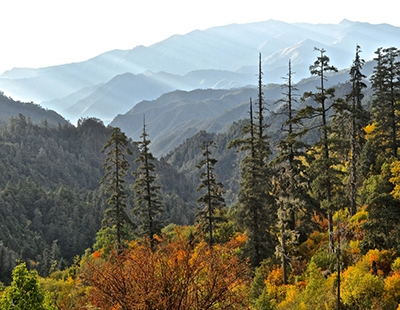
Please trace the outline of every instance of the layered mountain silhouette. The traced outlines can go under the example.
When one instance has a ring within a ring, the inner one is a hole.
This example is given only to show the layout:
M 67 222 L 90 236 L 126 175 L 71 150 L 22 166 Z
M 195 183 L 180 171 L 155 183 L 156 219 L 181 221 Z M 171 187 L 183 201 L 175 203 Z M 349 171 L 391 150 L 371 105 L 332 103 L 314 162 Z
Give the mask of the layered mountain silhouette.
M 4 72 L 0 77 L 0 88 L 5 94 L 18 100 L 33 101 L 47 108 L 55 110 L 73 123 L 83 117 L 97 117 L 108 123 L 118 125 L 124 116 L 116 116 L 126 113 L 125 118 L 136 113 L 133 109 L 140 101 L 140 106 L 148 104 L 168 92 L 179 90 L 188 92 L 198 89 L 226 90 L 246 93 L 257 83 L 258 63 L 258 54 L 262 54 L 263 74 L 263 84 L 275 83 L 280 85 L 287 73 L 288 60 L 291 59 L 295 82 L 304 83 L 303 79 L 309 77 L 309 65 L 313 63 L 318 56 L 313 47 L 324 48 L 331 60 L 331 64 L 342 70 L 350 67 L 355 51 L 356 44 L 360 45 L 363 51 L 361 56 L 368 61 L 374 57 L 374 51 L 379 47 L 396 46 L 400 33 L 400 28 L 385 24 L 375 25 L 344 20 L 338 24 L 328 24 L 288 23 L 272 20 L 267 21 L 247 24 L 235 24 L 212 28 L 202 31 L 197 30 L 184 35 L 176 35 L 148 47 L 139 46 L 129 50 L 113 50 L 82 62 L 37 69 L 17 68 Z M 217 114 L 212 114 L 213 118 L 221 117 L 222 107 L 226 107 L 225 113 L 247 100 L 231 97 L 236 102 L 223 105 Z M 201 121 L 199 113 L 196 123 L 202 123 L 201 127 L 225 127 L 224 122 L 219 125 L 205 125 L 205 121 Z M 343 83 L 349 76 L 342 72 L 333 80 Z M 194 126 L 194 121 L 184 117 L 181 111 L 176 114 Z M 131 137 L 136 139 L 136 129 L 125 129 L 131 133 Z M 157 124 L 158 131 L 162 127 L 164 133 L 170 126 Z M 279 87 L 274 92 L 281 94 Z
M 66 120 L 60 115 L 53 110 L 45 109 L 38 105 L 31 102 L 26 102 L 16 101 L 11 98 L 4 95 L 4 93 L 0 92 L 0 124 L 4 125 L 8 124 L 11 118 L 22 118 L 25 120 L 34 124 L 46 125 L 48 128 L 62 126 L 68 124 L 67 120 Z

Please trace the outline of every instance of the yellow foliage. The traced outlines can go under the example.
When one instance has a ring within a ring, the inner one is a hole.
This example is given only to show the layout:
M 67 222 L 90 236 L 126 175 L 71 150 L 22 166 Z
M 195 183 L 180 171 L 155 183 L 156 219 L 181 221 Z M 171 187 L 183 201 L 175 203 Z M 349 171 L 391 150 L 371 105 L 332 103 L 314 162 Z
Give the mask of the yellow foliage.
M 278 310 L 297 309 L 308 309 L 304 306 L 305 307 L 301 307 L 301 305 L 300 300 L 301 295 L 301 291 L 298 285 L 286 285 L 285 288 L 286 292 L 285 299 L 281 302 L 278 304 L 277 308 Z M 300 303 L 300 307 L 299 308 L 299 303 Z
M 307 307 L 306 309 L 331 309 L 325 305 L 330 305 L 334 304 L 335 297 L 331 290 L 332 286 L 332 280 L 328 278 L 327 280 L 322 274 L 321 271 L 313 261 L 311 261 L 307 269 L 307 284 L 306 288 L 302 292 L 301 301 L 303 301 Z
M 360 268 L 360 266 L 350 266 L 344 273 L 343 271 L 342 280 L 341 293 L 343 304 L 348 306 L 355 305 L 359 309 L 370 309 L 370 308 L 375 298 L 381 298 L 384 290 L 384 285 L 383 281 L 380 277 L 373 275 L 363 268 Z
M 376 123 L 371 123 L 373 124 L 367 124 L 369 125 L 365 126 L 364 130 L 367 135 L 368 135 L 372 134 L 375 129 L 376 129 Z
M 364 206 L 363 208 L 354 215 L 351 217 L 349 222 L 351 226 L 351 228 L 357 227 L 361 224 L 368 220 L 368 212 L 366 211 L 366 207 Z
M 360 254 L 359 243 L 359 241 L 357 240 L 350 240 L 349 244 L 350 248 L 351 255 L 352 254 Z
M 388 180 L 394 185 L 394 188 L 392 192 L 391 193 L 395 199 L 400 199 L 400 161 L 394 161 L 391 165 L 390 169 L 392 177 Z
M 303 166 L 304 165 L 305 167 L 309 167 L 309 162 L 308 164 L 307 160 L 305 156 L 301 156 L 297 157 L 299 158 Z
M 236 241 L 242 244 L 246 242 L 248 238 L 247 235 L 243 233 L 244 234 L 238 234 L 235 238 Z
M 384 282 L 385 282 L 385 288 L 384 286 L 385 292 L 384 294 L 385 300 L 393 302 L 400 303 L 400 272 L 394 272 L 394 274 L 386 278 Z
M 265 281 L 267 291 L 268 295 L 272 298 L 277 302 L 280 302 L 285 299 L 286 292 L 286 288 L 283 284 L 283 272 L 281 268 L 276 268 L 271 271 Z
M 270 272 L 266 281 L 266 284 L 269 285 L 278 286 L 283 284 L 283 273 L 282 268 L 279 268 L 275 269 Z
M 400 272 L 400 257 L 398 257 L 398 259 L 397 257 L 393 263 L 392 263 L 391 267 L 393 271 L 397 271 Z

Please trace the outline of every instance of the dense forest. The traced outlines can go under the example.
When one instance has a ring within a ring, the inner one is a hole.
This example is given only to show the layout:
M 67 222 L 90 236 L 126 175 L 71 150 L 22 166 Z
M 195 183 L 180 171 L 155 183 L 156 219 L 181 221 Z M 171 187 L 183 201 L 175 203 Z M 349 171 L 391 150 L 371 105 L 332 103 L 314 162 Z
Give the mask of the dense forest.
M 99 119 L 85 119 L 80 121 L 76 127 L 67 124 L 53 128 L 47 127 L 42 124 L 35 125 L 31 120 L 21 114 L 10 119 L 8 125 L 0 128 L 1 161 L 0 192 L 1 250 L 0 280 L 9 284 L 12 270 L 18 258 L 28 262 L 28 266 L 37 268 L 41 275 L 47 275 L 56 261 L 58 267 L 70 265 L 76 255 L 81 255 L 94 244 L 96 234 L 100 228 L 104 213 L 107 207 L 106 198 L 100 181 L 104 173 L 102 166 L 105 156 L 100 152 L 113 130 L 104 126 Z M 166 207 L 162 218 L 166 224 L 173 223 L 181 225 L 193 223 L 195 211 L 196 187 L 187 181 L 185 177 L 164 161 L 157 161 L 160 183 L 163 189 L 163 201 Z M 133 181 L 132 169 L 135 167 L 134 158 L 138 151 L 133 142 L 129 141 L 133 152 L 129 160 L 133 163 L 130 172 L 129 181 Z M 175 193 L 188 192 L 182 199 Z
M 357 46 L 347 83 L 325 88 L 329 76 L 337 71 L 324 49 L 315 48 L 316 61 L 309 66 L 310 74 L 320 81 L 318 86 L 302 94 L 297 93 L 290 62 L 282 87 L 283 96 L 274 110 L 266 104 L 260 55 L 256 98 L 249 98 L 248 118 L 235 123 L 224 133 L 200 132 L 160 159 L 153 157 L 145 117 L 140 141 L 132 141 L 117 127 L 106 126 L 96 118 L 81 119 L 76 127 L 66 123 L 50 127 L 45 121 L 37 125 L 20 113 L 0 129 L 1 174 L 0 179 L 0 251 L 1 309 L 306 309 L 400 309 L 400 162 L 399 158 L 400 128 L 400 50 L 393 48 L 377 48 L 373 73 L 369 78 L 363 74 L 362 49 Z

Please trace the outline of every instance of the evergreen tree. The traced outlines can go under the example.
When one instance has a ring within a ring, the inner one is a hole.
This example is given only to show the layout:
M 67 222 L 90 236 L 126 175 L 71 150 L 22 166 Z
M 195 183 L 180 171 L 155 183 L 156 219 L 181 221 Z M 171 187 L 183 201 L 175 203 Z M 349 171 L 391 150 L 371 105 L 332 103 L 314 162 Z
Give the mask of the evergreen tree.
M 394 185 L 389 181 L 394 181 L 393 176 L 397 174 L 392 170 L 397 162 L 391 162 L 391 159 L 387 159 L 387 161 L 381 165 L 381 172 L 370 176 L 365 180 L 360 192 L 364 200 L 368 214 L 368 220 L 362 226 L 364 236 L 359 245 L 361 251 L 365 253 L 372 249 L 391 249 L 395 251 L 400 251 L 400 200 L 393 196 Z
M 372 121 L 377 125 L 375 139 L 376 147 L 384 151 L 388 150 L 393 156 L 397 157 L 398 153 L 398 134 L 400 113 L 399 112 L 400 86 L 400 63 L 398 59 L 400 52 L 397 48 L 392 47 L 390 48 L 378 48 L 376 52 L 376 64 L 371 80 L 374 91 L 374 99 L 372 103 Z
M 223 196 L 223 185 L 221 182 L 217 182 L 215 172 L 215 166 L 218 161 L 217 159 L 211 157 L 211 147 L 216 147 L 214 141 L 209 142 L 204 142 L 201 147 L 202 151 L 203 159 L 198 163 L 197 168 L 200 169 L 205 168 L 200 174 L 201 183 L 198 187 L 198 191 L 205 190 L 205 194 L 198 198 L 197 202 L 204 206 L 202 210 L 196 214 L 196 220 L 199 225 L 201 230 L 208 232 L 209 237 L 208 242 L 211 247 L 215 241 L 214 232 L 217 222 L 223 220 L 221 216 L 225 208 L 225 204 Z
M 347 95 L 345 100 L 339 99 L 334 103 L 335 115 L 332 121 L 332 125 L 338 140 L 343 139 L 344 143 L 340 149 L 342 154 L 342 162 L 349 161 L 349 181 L 350 189 L 349 193 L 350 206 L 349 210 L 351 215 L 355 214 L 357 210 L 357 190 L 359 186 L 358 170 L 361 151 L 365 143 L 365 136 L 364 127 L 367 125 L 369 118 L 368 112 L 363 108 L 362 101 L 364 97 L 363 91 L 367 86 L 363 80 L 367 77 L 361 71 L 365 61 L 360 57 L 361 47 L 357 45 L 355 58 L 350 69 L 350 76 L 351 90 Z
M 314 119 L 316 124 L 312 127 L 318 129 L 321 133 L 321 138 L 313 147 L 310 151 L 314 155 L 314 159 L 310 166 L 310 176 L 313 181 L 311 184 L 314 198 L 320 201 L 321 208 L 325 210 L 327 214 L 329 228 L 329 247 L 332 253 L 334 251 L 333 226 L 332 214 L 335 208 L 334 206 L 337 202 L 333 202 L 333 195 L 335 191 L 335 187 L 340 187 L 341 182 L 337 175 L 337 171 L 333 168 L 336 160 L 332 155 L 332 148 L 335 142 L 330 139 L 331 132 L 331 128 L 328 123 L 328 112 L 331 108 L 330 100 L 334 97 L 335 88 L 325 88 L 325 82 L 327 79 L 326 74 L 329 72 L 337 72 L 337 68 L 329 64 L 330 59 L 325 54 L 325 49 L 314 48 L 321 54 L 310 67 L 310 74 L 319 77 L 321 83 L 317 87 L 317 92 L 305 92 L 301 100 L 311 99 L 317 106 L 308 105 L 297 113 L 297 117 L 301 119 Z
M 124 186 L 125 180 L 129 166 L 129 163 L 125 156 L 132 154 L 128 146 L 128 140 L 125 134 L 117 127 L 112 129 L 113 130 L 110 138 L 104 146 L 102 152 L 109 150 L 105 159 L 103 166 L 105 170 L 105 173 L 101 181 L 105 185 L 105 189 L 108 196 L 107 202 L 110 208 L 106 210 L 103 222 L 104 226 L 116 226 L 116 239 L 119 252 L 122 248 L 124 235 L 124 226 L 127 224 L 132 224 L 126 212 L 126 195 Z
M 361 194 L 363 201 L 367 206 L 368 220 L 363 226 L 365 230 L 363 239 L 360 243 L 360 249 L 364 252 L 374 248 L 384 249 L 389 248 L 399 250 L 400 231 L 399 222 L 400 217 L 398 197 L 393 196 L 395 187 L 393 185 L 397 177 L 396 167 L 398 158 L 398 131 L 399 125 L 400 73 L 399 50 L 393 47 L 384 49 L 380 48 L 376 51 L 376 65 L 371 80 L 374 91 L 371 113 L 371 120 L 372 124 L 368 126 L 367 136 L 368 140 L 363 150 L 364 154 L 370 155 L 370 166 L 367 177 L 361 189 Z
M 361 71 L 365 61 L 360 56 L 361 50 L 360 46 L 356 46 L 356 56 L 350 70 L 352 89 L 350 93 L 346 98 L 351 101 L 351 150 L 350 148 L 351 156 L 350 180 L 351 186 L 351 200 L 350 215 L 355 215 L 357 205 L 356 203 L 358 183 L 357 172 L 357 168 L 359 164 L 359 158 L 362 147 L 365 142 L 364 128 L 367 123 L 369 115 L 368 114 L 362 105 L 362 100 L 364 97 L 363 91 L 367 86 L 363 80 L 366 77 Z
M 271 154 L 268 137 L 265 132 L 267 127 L 264 121 L 264 96 L 262 90 L 261 54 L 260 53 L 259 64 L 259 80 L 258 102 L 256 102 L 257 112 L 257 117 L 253 116 L 252 102 L 250 98 L 250 123 L 243 128 L 243 133 L 245 137 L 231 141 L 227 147 L 237 147 L 246 154 L 241 162 L 241 178 L 240 187 L 238 195 L 239 206 L 237 212 L 237 221 L 246 231 L 248 238 L 245 249 L 253 267 L 257 266 L 266 258 L 272 256 L 276 244 L 274 235 L 271 231 L 276 219 L 276 213 L 274 200 L 272 194 L 272 179 L 273 173 L 269 162 L 269 158 Z M 258 120 L 257 124 L 254 119 Z
M 305 157 L 306 146 L 300 139 L 302 132 L 302 126 L 295 117 L 297 111 L 294 109 L 294 105 L 297 101 L 295 91 L 297 90 L 292 83 L 292 74 L 291 63 L 289 59 L 288 75 L 287 73 L 286 83 L 282 87 L 286 89 L 285 99 L 278 102 L 284 102 L 282 107 L 277 113 L 285 115 L 286 119 L 282 126 L 282 132 L 284 136 L 279 142 L 278 148 L 279 152 L 273 163 L 277 175 L 276 179 L 275 192 L 278 210 L 277 217 L 278 221 L 277 226 L 280 236 L 280 243 L 277 247 L 276 252 L 281 259 L 282 263 L 283 277 L 283 282 L 287 284 L 287 270 L 290 259 L 294 258 L 294 249 L 299 237 L 300 225 L 311 223 L 310 217 L 312 213 L 307 210 L 305 201 L 311 199 L 306 197 L 308 190 L 307 181 L 305 177 L 305 167 L 300 157 Z
M 159 218 L 163 210 L 159 196 L 160 186 L 156 185 L 156 177 L 155 173 L 156 169 L 153 162 L 155 159 L 149 149 L 149 145 L 151 141 L 147 139 L 148 135 L 146 129 L 145 118 L 143 121 L 143 131 L 141 136 L 142 140 L 139 142 L 135 142 L 139 150 L 139 157 L 134 161 L 139 163 L 139 166 L 137 170 L 134 174 L 136 178 L 134 185 L 135 201 L 136 206 L 134 211 L 138 211 L 138 216 L 140 223 L 139 227 L 141 235 L 148 237 L 150 241 L 150 246 L 154 251 L 156 242 L 155 236 L 161 234 L 162 224 Z

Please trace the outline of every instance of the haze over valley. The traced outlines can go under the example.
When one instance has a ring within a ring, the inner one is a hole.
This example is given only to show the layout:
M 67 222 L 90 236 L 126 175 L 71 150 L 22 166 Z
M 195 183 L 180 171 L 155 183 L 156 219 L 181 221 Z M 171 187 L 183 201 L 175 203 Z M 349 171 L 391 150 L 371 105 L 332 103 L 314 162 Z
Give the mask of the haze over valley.
M 6 95 L 18 100 L 40 104 L 42 107 L 54 110 L 74 124 L 81 118 L 90 117 L 100 118 L 107 124 L 120 114 L 128 113 L 135 105 L 144 100 L 149 101 L 157 99 L 163 94 L 176 90 L 189 91 L 196 89 L 220 89 L 231 90 L 244 87 L 255 87 L 259 52 L 262 56 L 263 84 L 282 84 L 287 72 L 289 58 L 291 60 L 295 83 L 302 82 L 310 76 L 308 68 L 315 58 L 314 47 L 324 48 L 335 66 L 341 70 L 347 70 L 354 56 L 354 51 L 357 44 L 361 46 L 364 58 L 368 63 L 374 56 L 374 51 L 381 46 L 394 46 L 399 36 L 399 28 L 385 24 L 375 25 L 345 20 L 338 24 L 327 24 L 287 23 L 274 20 L 245 24 L 235 24 L 207 29 L 202 31 L 197 30 L 184 35 L 176 35 L 148 47 L 139 46 L 130 50 L 114 50 L 94 57 L 86 61 L 37 69 L 17 68 L 4 72 L 0 77 L 0 87 Z M 270 101 L 276 100 L 279 96 L 279 92 L 265 96 Z M 339 81 L 344 82 L 348 77 L 344 73 Z M 232 102 L 230 107 L 238 105 L 244 102 Z M 372 72 L 373 65 L 369 65 L 367 71 Z

